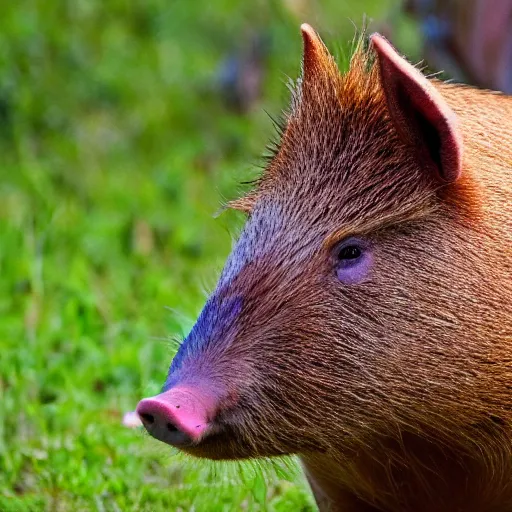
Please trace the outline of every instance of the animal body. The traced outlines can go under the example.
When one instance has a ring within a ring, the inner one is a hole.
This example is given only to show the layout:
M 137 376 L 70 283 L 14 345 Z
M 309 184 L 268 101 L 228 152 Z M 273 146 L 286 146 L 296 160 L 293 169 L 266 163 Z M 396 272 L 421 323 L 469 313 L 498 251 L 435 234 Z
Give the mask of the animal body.
M 212 459 L 240 459 L 298 454 L 321 511 L 512 512 L 512 99 L 502 94 L 428 80 L 377 33 L 357 46 L 344 76 L 311 26 L 303 25 L 304 51 L 302 69 L 278 145 L 255 190 L 230 205 L 247 212 L 247 223 L 225 266 L 217 286 L 174 359 L 161 395 L 140 401 L 137 410 L 149 434 L 192 455 Z

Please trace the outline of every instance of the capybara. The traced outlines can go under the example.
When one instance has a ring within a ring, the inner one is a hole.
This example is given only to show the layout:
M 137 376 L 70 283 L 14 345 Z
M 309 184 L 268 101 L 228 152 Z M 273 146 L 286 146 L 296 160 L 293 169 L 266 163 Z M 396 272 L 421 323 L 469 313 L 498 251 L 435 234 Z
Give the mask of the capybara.
M 309 25 L 302 25 L 304 48 L 301 77 L 297 82 L 276 150 L 253 191 L 230 205 L 247 213 L 247 222 L 204 309 L 173 360 L 161 395 L 140 401 L 137 411 L 150 435 L 195 456 L 213 459 L 243 459 L 298 454 L 321 510 L 342 511 L 473 512 L 512 511 L 512 99 L 502 94 L 429 79 L 410 64 L 379 33 L 356 43 L 348 72 L 341 74 L 324 44 Z

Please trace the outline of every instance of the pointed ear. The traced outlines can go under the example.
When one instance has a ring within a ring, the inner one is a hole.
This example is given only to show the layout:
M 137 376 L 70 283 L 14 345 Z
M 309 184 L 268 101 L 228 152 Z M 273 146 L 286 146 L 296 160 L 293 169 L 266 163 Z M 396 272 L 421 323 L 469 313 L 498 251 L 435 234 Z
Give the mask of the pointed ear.
M 301 25 L 301 29 L 303 40 L 302 82 L 303 87 L 312 84 L 327 80 L 338 75 L 338 69 L 334 60 L 327 48 L 313 28 L 309 24 L 305 23 Z
M 412 147 L 416 154 L 420 163 L 437 173 L 444 182 L 454 182 L 461 175 L 462 161 L 462 139 L 458 129 L 456 116 L 441 95 L 424 75 L 400 56 L 386 39 L 379 34 L 372 34 L 371 41 L 378 57 L 381 84 L 385 95 L 391 120 L 404 142 Z

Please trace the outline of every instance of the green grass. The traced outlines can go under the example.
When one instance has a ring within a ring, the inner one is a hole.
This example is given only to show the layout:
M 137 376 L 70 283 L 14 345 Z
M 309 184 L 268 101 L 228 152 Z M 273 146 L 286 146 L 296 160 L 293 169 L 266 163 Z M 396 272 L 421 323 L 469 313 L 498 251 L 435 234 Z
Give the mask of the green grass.
M 286 76 L 297 77 L 301 47 L 298 25 L 302 21 L 280 2 L 218 2 L 89 0 L 52 1 L 18 0 L 2 7 L 0 31 L 0 511 L 75 511 L 264 510 L 283 511 L 314 510 L 313 502 L 298 470 L 277 464 L 265 479 L 254 465 L 217 465 L 193 461 L 177 454 L 140 432 L 121 426 L 122 413 L 132 410 L 140 398 L 160 390 L 175 347 L 170 338 L 186 334 L 215 280 L 242 219 L 231 211 L 214 220 L 213 216 L 223 199 L 235 197 L 241 189 L 238 183 L 253 174 L 273 127 L 264 110 L 276 115 L 287 102 Z M 245 117 L 228 112 L 220 100 L 213 84 L 220 61 L 239 44 L 249 29 L 265 31 L 272 39 L 262 102 Z M 329 41 L 348 42 L 354 33 L 349 17 L 358 22 L 364 11 L 377 17 L 393 2 L 332 2 L 307 17 L 324 30 Z

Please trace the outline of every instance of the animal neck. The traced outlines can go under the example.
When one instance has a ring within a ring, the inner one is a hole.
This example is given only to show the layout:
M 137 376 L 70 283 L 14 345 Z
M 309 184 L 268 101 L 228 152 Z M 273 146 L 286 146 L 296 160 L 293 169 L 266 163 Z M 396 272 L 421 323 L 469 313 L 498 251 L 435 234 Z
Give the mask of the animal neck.
M 371 450 L 367 448 L 361 451 L 333 455 L 317 454 L 306 454 L 301 457 L 305 472 L 321 511 L 360 512 L 382 511 L 391 512 L 414 510 L 418 512 L 450 512 L 454 510 L 463 510 L 467 512 L 512 510 L 512 464 L 506 456 L 506 446 L 502 457 L 484 461 L 472 456 L 462 456 L 457 452 L 405 433 L 401 440 L 384 439 Z M 495 464 L 494 471 L 489 471 L 489 463 Z

